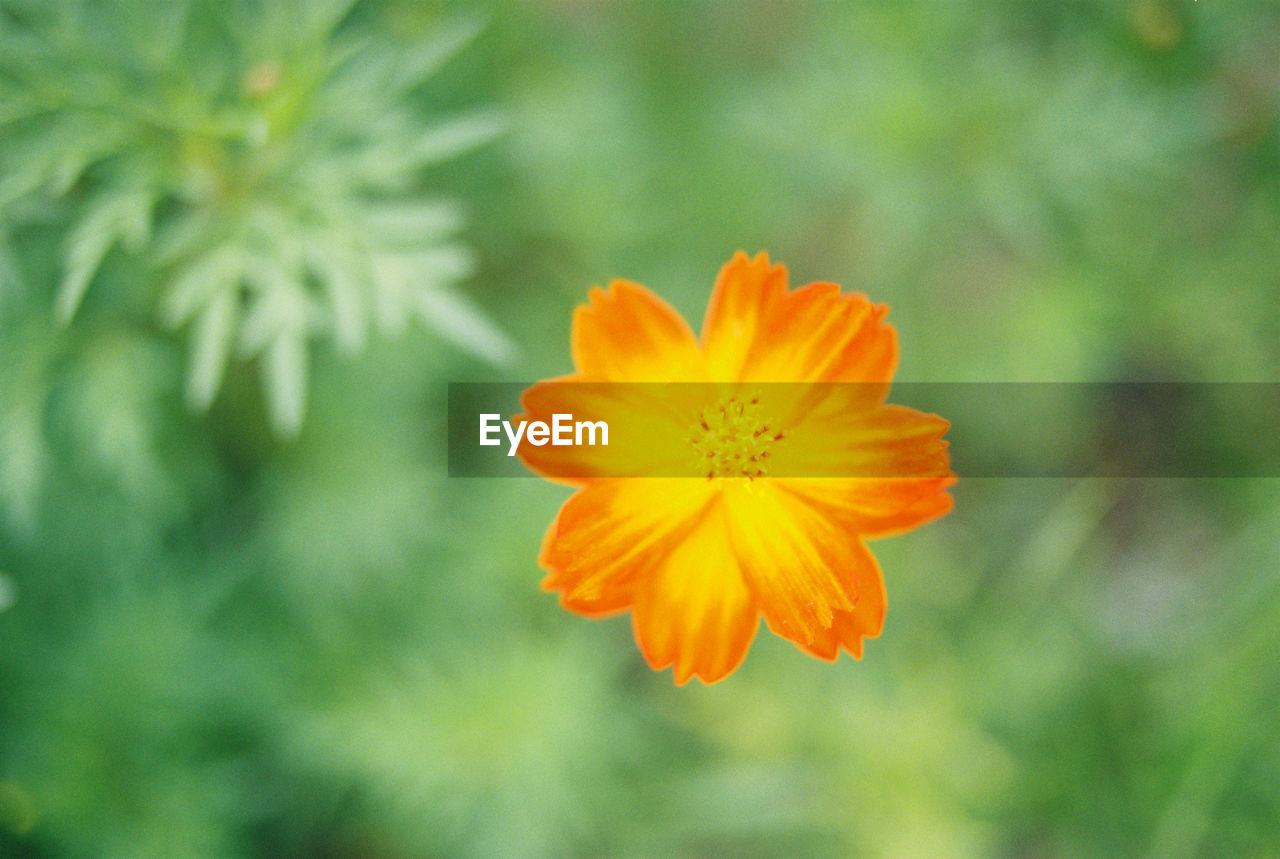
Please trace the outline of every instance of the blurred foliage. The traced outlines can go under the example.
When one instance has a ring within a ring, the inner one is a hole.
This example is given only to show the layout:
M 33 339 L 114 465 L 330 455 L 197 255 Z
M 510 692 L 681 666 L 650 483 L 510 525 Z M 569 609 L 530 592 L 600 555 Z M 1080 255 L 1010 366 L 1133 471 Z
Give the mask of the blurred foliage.
M 532 379 L 567 371 L 569 316 L 590 285 L 620 275 L 648 283 L 696 323 L 717 269 L 736 249 L 771 251 L 799 281 L 830 279 L 889 303 L 904 346 L 900 378 L 916 380 L 1268 380 L 1280 375 L 1280 9 L 1266 0 L 927 0 L 851 3 L 560 0 L 159 3 L 0 1 L 0 855 L 975 855 L 1275 855 L 1280 849 L 1280 554 L 1277 480 L 961 480 L 951 517 L 876 546 L 891 599 L 886 631 L 859 663 L 820 664 L 767 635 L 725 683 L 677 689 L 642 664 L 625 618 L 588 623 L 537 590 L 539 540 L 566 491 L 535 480 L 447 480 L 443 444 L 446 381 Z M 519 370 L 487 365 L 519 347 Z
M 495 359 L 508 351 L 506 340 L 445 285 L 473 270 L 470 252 L 449 238 L 461 225 L 461 212 L 454 203 L 422 194 L 422 170 L 491 138 L 502 126 L 491 110 L 428 125 L 406 99 L 475 33 L 476 23 L 451 22 L 404 45 L 386 41 L 358 25 L 344 26 L 352 1 L 204 4 L 176 0 L 93 3 L 5 3 L 0 38 L 0 117 L 5 127 L 0 223 L 9 233 L 36 221 L 64 226 L 55 315 L 63 325 L 71 321 L 118 245 L 124 252 L 115 287 L 129 294 L 102 299 L 135 308 L 156 303 L 165 325 L 192 327 L 186 390 L 191 405 L 206 409 L 218 391 L 231 350 L 259 360 L 272 423 L 280 433 L 295 435 L 303 421 L 310 339 L 329 336 L 349 352 L 362 347 L 371 324 L 384 333 L 397 331 L 416 315 L 436 324 L 443 334 Z M 16 263 L 6 263 L 10 279 L 21 279 Z

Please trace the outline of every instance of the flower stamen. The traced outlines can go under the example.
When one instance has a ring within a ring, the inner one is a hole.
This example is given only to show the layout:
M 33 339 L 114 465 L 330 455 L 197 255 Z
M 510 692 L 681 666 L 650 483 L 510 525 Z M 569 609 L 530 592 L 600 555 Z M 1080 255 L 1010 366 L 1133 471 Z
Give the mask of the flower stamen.
M 689 444 L 697 452 L 708 479 L 745 477 L 751 479 L 766 476 L 766 466 L 772 445 L 783 438 L 784 432 L 775 432 L 769 423 L 761 418 L 760 397 L 757 392 L 747 400 L 734 396 L 723 398 L 715 404 L 701 408 Z

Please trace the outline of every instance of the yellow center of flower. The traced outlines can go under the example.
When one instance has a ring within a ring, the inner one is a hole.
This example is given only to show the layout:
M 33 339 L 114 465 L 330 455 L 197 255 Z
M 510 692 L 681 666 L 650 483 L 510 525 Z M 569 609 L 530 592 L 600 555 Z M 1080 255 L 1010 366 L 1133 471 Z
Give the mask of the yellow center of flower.
M 708 479 L 745 477 L 751 479 L 766 476 L 771 447 L 784 438 L 785 433 L 770 424 L 762 417 L 758 394 L 748 397 L 731 396 L 701 409 L 689 443 L 698 456 L 698 464 Z

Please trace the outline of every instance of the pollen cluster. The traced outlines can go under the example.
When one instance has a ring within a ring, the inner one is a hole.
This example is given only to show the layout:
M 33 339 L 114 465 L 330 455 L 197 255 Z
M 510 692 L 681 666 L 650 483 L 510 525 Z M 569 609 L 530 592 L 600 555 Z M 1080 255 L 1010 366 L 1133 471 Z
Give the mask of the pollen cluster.
M 699 458 L 699 466 L 708 479 L 745 477 L 751 479 L 766 476 L 771 446 L 784 438 L 784 432 L 770 425 L 762 416 L 758 394 L 749 397 L 731 396 L 701 409 L 689 442 Z

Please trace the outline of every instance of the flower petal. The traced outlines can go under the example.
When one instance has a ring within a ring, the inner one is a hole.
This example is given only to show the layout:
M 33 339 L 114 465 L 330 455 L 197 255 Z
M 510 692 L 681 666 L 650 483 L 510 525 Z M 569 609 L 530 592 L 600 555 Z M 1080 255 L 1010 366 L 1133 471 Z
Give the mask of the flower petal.
M 887 305 L 874 305 L 862 294 L 841 294 L 838 285 L 818 282 L 794 290 L 769 305 L 742 371 L 742 377 L 754 381 L 777 382 L 876 382 L 888 384 L 898 363 L 896 330 L 883 321 L 888 312 Z
M 853 610 L 855 594 L 849 587 L 850 579 L 840 573 L 852 566 L 851 547 L 857 536 L 821 516 L 796 496 L 778 490 L 770 480 L 724 480 L 723 496 L 725 500 L 731 542 L 742 566 L 743 575 L 771 627 L 795 641 L 811 642 L 818 631 L 832 626 L 834 612 Z
M 853 580 L 848 586 L 855 594 L 853 610 L 834 612 L 831 628 L 818 631 L 809 643 L 793 640 L 802 650 L 816 657 L 833 662 L 842 648 L 859 660 L 862 655 L 862 638 L 876 638 L 882 630 L 887 603 L 881 570 L 874 556 L 860 539 L 853 539 L 851 546 L 851 566 L 839 572 Z M 777 633 L 785 636 L 785 632 L 773 630 Z
M 590 381 L 654 382 L 691 381 L 704 378 L 704 361 L 692 331 L 677 312 L 642 285 L 622 280 L 613 280 L 606 291 L 595 287 L 589 294 L 589 304 L 578 307 L 574 313 L 572 335 L 573 360 L 580 375 Z
M 581 614 L 596 615 L 612 613 L 632 605 L 636 579 L 651 573 L 700 523 L 714 495 L 707 481 L 676 479 L 619 479 L 594 481 L 573 495 L 563 506 L 544 539 L 540 563 L 548 572 L 541 586 L 548 591 L 560 591 L 562 606 Z
M 956 482 L 949 465 L 948 442 L 940 438 L 950 426 L 944 418 L 891 404 L 867 409 L 852 400 L 862 400 L 861 385 L 831 386 L 836 395 L 787 432 L 786 442 L 772 448 L 771 468 L 778 487 L 798 497 L 845 530 L 869 537 L 885 536 L 910 529 L 950 511 L 953 499 L 944 491 Z
M 951 424 L 939 416 L 896 405 L 842 408 L 848 398 L 842 392 L 851 391 L 855 397 L 863 385 L 819 386 L 833 392 L 834 410 L 827 403 L 786 427 L 786 440 L 772 448 L 771 470 L 777 475 L 796 477 L 869 478 L 937 478 L 950 476 L 948 449 L 949 443 L 941 438 Z
M 692 475 L 695 461 L 689 450 L 689 427 L 696 419 L 696 412 L 689 402 L 696 402 L 696 386 L 586 382 L 576 375 L 535 383 L 520 396 L 524 412 L 513 419 L 513 423 L 540 421 L 551 427 L 556 414 L 570 415 L 573 422 L 606 423 L 608 444 L 598 443 L 533 445 L 524 435 L 516 453 L 534 472 L 554 480 L 577 484 L 596 478 Z M 586 441 L 604 441 L 604 432 L 582 438 Z
M 778 478 L 774 482 L 778 488 L 798 498 L 843 530 L 870 538 L 883 537 L 905 532 L 948 513 L 953 508 L 953 497 L 945 491 L 957 481 L 954 476 L 928 478 Z
M 723 381 L 740 379 L 750 349 L 757 338 L 770 308 L 787 290 L 787 269 L 781 265 L 770 265 L 768 255 L 763 252 L 750 259 L 740 250 L 720 271 L 710 299 L 702 331 L 702 341 L 712 379 Z
M 888 383 L 898 363 L 896 331 L 883 321 L 889 307 L 872 304 L 866 296 L 855 293 L 842 295 L 838 286 L 831 283 L 812 283 L 788 293 L 786 269 L 783 265 L 770 265 L 766 253 L 749 260 L 741 251 L 720 271 L 701 334 L 712 379 L 769 382 L 841 381 Z
M 755 601 L 743 578 L 727 537 L 722 505 L 717 504 L 656 569 L 636 582 L 633 625 L 637 641 L 649 665 L 656 671 L 674 664 L 674 681 L 680 686 L 694 676 L 711 685 L 731 673 L 742 662 L 758 627 L 759 616 Z

